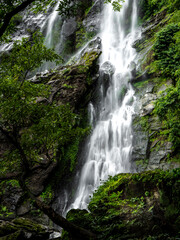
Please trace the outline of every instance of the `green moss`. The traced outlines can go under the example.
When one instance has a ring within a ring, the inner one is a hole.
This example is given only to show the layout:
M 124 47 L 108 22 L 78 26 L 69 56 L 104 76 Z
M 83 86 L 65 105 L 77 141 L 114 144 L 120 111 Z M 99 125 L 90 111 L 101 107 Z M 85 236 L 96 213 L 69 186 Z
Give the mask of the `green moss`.
M 133 84 L 134 86 L 135 87 L 139 89 L 140 88 L 144 88 L 144 86 L 148 84 L 149 81 L 147 80 L 143 81 L 141 81 Z
M 180 213 L 179 198 L 180 197 L 179 190 L 179 185 L 180 169 L 169 171 L 158 170 L 132 174 L 120 174 L 110 178 L 102 185 L 98 189 L 94 194 L 90 202 L 89 207 L 90 212 L 82 212 L 79 210 L 70 211 L 68 215 L 68 220 L 81 226 L 85 226 L 99 236 L 99 239 L 113 240 L 126 239 L 143 239 L 150 239 L 149 232 L 151 232 L 151 237 L 156 239 L 160 235 L 165 236 L 169 234 L 174 236 L 178 234 L 177 225 L 180 222 L 178 218 Z M 157 225 L 154 220 L 154 214 L 162 219 L 163 223 L 162 222 Z M 167 228 L 163 225 L 165 222 Z M 174 232 L 171 232 L 172 228 Z
M 54 193 L 52 189 L 51 185 L 47 185 L 45 189 L 41 194 L 40 196 L 42 199 L 44 201 L 49 204 L 52 200 L 54 196 Z
M 148 131 L 150 128 L 149 121 L 149 117 L 147 116 L 142 117 L 140 118 L 140 122 L 139 122 L 142 127 L 145 131 Z
M 32 231 L 32 230 L 38 232 L 42 232 L 46 229 L 43 226 L 34 222 L 29 219 L 25 218 L 17 218 L 13 220 L 13 224 L 15 224 L 17 228 L 22 228 L 27 230 Z

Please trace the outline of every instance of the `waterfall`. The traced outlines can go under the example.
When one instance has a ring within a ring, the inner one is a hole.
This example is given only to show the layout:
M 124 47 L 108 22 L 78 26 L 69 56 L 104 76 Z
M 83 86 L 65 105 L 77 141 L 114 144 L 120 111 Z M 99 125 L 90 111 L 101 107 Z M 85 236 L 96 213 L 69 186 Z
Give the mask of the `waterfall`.
M 102 66 L 100 81 L 101 82 L 100 93 L 100 99 L 99 103 L 93 106 L 91 102 L 89 107 L 90 113 L 90 120 L 93 125 L 94 117 L 96 117 L 96 122 L 94 126 L 90 140 L 86 147 L 88 153 L 87 158 L 81 172 L 78 187 L 76 191 L 75 198 L 69 209 L 74 208 L 86 209 L 89 202 L 90 197 L 94 191 L 101 183 L 103 181 L 107 180 L 109 175 L 114 176 L 115 174 L 135 171 L 131 164 L 132 140 L 133 136 L 131 127 L 132 121 L 132 116 L 134 112 L 134 102 L 135 100 L 134 91 L 129 81 L 131 78 L 130 66 L 132 61 L 135 61 L 136 55 L 136 51 L 131 46 L 135 39 L 141 33 L 137 28 L 137 0 L 126 0 L 120 12 L 113 11 L 111 4 L 106 4 L 103 11 L 103 17 L 100 36 L 102 40 L 102 54 L 100 60 L 100 66 Z M 114 65 L 115 70 L 114 74 L 109 75 L 109 87 L 105 87 L 103 76 L 103 68 L 104 64 Z
M 59 5 L 59 1 L 55 6 L 53 10 L 48 19 L 47 28 L 45 38 L 45 43 L 46 47 L 51 48 L 53 47 L 53 34 L 52 30 L 54 26 L 55 22 L 56 18 L 57 20 L 58 15 L 58 11 L 57 10 Z

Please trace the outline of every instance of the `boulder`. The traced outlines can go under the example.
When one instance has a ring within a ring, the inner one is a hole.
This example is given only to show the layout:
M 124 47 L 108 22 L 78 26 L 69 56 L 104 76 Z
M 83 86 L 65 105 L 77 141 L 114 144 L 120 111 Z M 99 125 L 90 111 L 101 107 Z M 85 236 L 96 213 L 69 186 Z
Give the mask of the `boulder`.
M 48 229 L 48 227 L 40 224 L 38 224 L 29 219 L 25 218 L 17 218 L 10 222 L 8 221 L 0 221 L 0 240 L 24 240 L 28 239 L 29 240 L 33 240 L 37 239 L 38 240 L 48 240 L 50 236 L 50 234 L 52 234 L 54 230 L 52 229 Z
M 100 70 L 101 71 L 106 75 L 110 75 L 110 76 L 114 74 L 115 72 L 115 67 L 110 63 L 112 62 L 107 61 L 105 62 L 101 65 Z
M 44 189 L 45 184 L 47 181 L 49 177 L 52 172 L 56 167 L 57 166 L 57 162 L 50 162 L 47 166 L 43 166 L 41 165 L 33 168 L 35 169 L 32 171 L 27 179 L 27 186 L 33 195 L 34 194 L 36 196 L 40 195 L 41 193 Z M 24 210 L 26 211 L 27 207 L 27 205 Z M 22 213 L 22 208 L 21 211 Z

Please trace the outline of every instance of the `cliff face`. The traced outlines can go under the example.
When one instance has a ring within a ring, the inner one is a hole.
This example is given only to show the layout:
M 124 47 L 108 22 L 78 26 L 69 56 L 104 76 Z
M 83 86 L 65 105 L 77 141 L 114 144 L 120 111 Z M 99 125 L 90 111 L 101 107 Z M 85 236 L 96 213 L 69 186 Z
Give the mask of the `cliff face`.
M 162 68 L 158 65 L 161 60 L 157 60 L 156 47 L 160 37 L 160 34 L 174 24 L 173 15 L 177 13 L 169 13 L 167 8 L 157 13 L 148 20 L 143 23 L 142 28 L 142 37 L 134 43 L 134 46 L 138 52 L 139 56 L 139 63 L 134 69 L 135 75 L 133 76 L 132 83 L 136 91 L 137 102 L 136 103 L 136 111 L 134 117 L 133 124 L 134 136 L 133 140 L 134 144 L 133 143 L 132 161 L 136 161 L 137 169 L 138 171 L 149 170 L 160 168 L 166 170 L 170 168 L 174 168 L 179 167 L 179 150 L 174 146 L 176 144 L 170 136 L 170 132 L 173 131 L 169 124 L 165 121 L 169 121 L 165 116 L 167 111 L 171 111 L 171 106 L 169 103 L 169 108 L 164 109 L 164 118 L 157 114 L 162 100 L 164 101 L 162 104 L 162 109 L 168 102 L 172 101 L 161 97 L 167 95 L 169 91 L 177 88 L 178 84 L 178 73 L 175 82 L 171 74 L 165 75 Z M 179 112 L 173 110 L 172 114 L 176 119 L 176 124 L 179 120 Z M 179 133 L 177 129 L 177 135 L 176 133 L 173 138 L 177 140 L 179 146 Z M 179 104 L 179 98 L 174 105 L 178 110 Z M 164 50 L 168 52 L 168 43 Z M 168 42 L 168 36 L 166 36 L 164 40 Z M 168 67 L 170 63 L 163 66 L 164 68 Z M 173 72 L 173 68 L 171 68 L 169 72 Z M 166 56 L 163 56 L 165 60 Z M 172 55 L 172 60 L 174 55 Z M 169 61 L 167 57 L 167 62 Z

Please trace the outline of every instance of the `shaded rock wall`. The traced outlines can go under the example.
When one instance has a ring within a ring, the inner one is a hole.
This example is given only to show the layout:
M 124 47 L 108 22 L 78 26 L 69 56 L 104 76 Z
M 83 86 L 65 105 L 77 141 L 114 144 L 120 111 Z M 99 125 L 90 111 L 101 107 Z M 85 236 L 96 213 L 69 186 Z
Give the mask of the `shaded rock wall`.
M 150 64 L 154 61 L 153 56 L 153 46 L 157 32 L 161 30 L 169 21 L 170 17 L 164 9 L 151 18 L 147 21 L 143 23 L 142 30 L 142 34 L 141 38 L 136 41 L 133 46 L 137 49 L 138 55 L 138 63 L 133 70 L 136 74 L 132 77 L 132 83 L 136 91 L 136 95 L 137 99 L 135 113 L 133 121 L 133 125 L 134 137 L 133 142 L 132 161 L 135 161 L 137 166 L 137 171 L 150 170 L 158 168 L 165 169 L 174 168 L 178 167 L 180 163 L 167 160 L 173 155 L 172 143 L 160 134 L 164 130 L 165 130 L 163 125 L 153 111 L 155 101 L 160 97 L 160 93 L 165 90 L 170 86 L 172 86 L 173 82 L 170 79 L 163 83 L 160 77 L 160 72 L 151 73 Z

